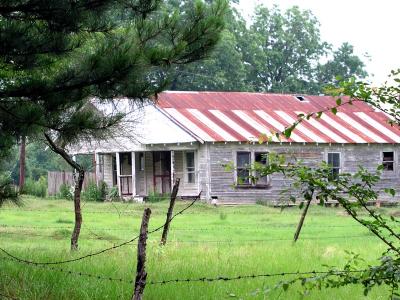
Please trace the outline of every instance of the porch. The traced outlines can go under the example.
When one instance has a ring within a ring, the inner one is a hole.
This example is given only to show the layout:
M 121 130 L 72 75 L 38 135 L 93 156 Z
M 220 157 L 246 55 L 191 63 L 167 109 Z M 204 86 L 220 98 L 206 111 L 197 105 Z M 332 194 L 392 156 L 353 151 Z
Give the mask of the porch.
M 197 195 L 199 191 L 199 174 L 197 164 L 197 150 L 169 150 L 167 151 L 144 151 L 122 152 L 103 154 L 96 154 L 96 158 L 97 174 L 101 174 L 101 178 L 98 179 L 106 182 L 109 187 L 113 186 L 117 186 L 120 197 L 127 198 L 144 198 L 152 194 L 167 194 L 171 192 L 173 184 L 176 178 L 180 178 L 181 180 L 179 195 L 184 196 L 190 196 Z

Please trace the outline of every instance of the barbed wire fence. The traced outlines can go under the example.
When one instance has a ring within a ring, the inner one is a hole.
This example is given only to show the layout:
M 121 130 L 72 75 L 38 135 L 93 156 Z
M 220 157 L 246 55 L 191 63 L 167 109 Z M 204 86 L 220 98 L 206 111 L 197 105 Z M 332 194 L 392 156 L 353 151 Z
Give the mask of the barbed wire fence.
M 19 257 L 0 247 L 0 252 L 4 254 L 0 256 L 0 260 L 27 265 L 31 267 L 44 269 L 53 272 L 58 272 L 70 276 L 84 277 L 89 279 L 134 285 L 135 280 L 123 278 L 119 278 L 70 270 L 59 266 L 65 264 L 81 261 L 85 259 L 91 258 L 132 243 L 138 239 L 139 235 L 118 244 L 75 258 L 64 260 L 42 262 L 44 261 L 34 261 Z M 289 272 L 253 274 L 227 275 L 221 275 L 213 277 L 183 278 L 172 278 L 161 280 L 148 280 L 147 285 L 154 285 L 185 284 L 200 283 L 225 282 L 239 280 L 251 280 L 261 278 L 283 277 L 290 276 L 297 278 L 302 279 L 319 275 L 326 275 L 339 276 L 345 274 L 368 272 L 368 268 L 361 270 L 338 270 L 322 271 L 318 270 Z M 292 241 L 292 239 L 272 238 L 271 239 L 247 240 L 224 240 L 220 241 L 216 240 L 174 240 L 171 242 L 186 243 L 237 243 L 279 241 Z M 182 214 L 195 204 L 199 198 L 195 198 L 191 203 L 172 216 L 171 219 L 160 226 L 147 232 L 149 235 L 159 231 L 167 224 L 171 223 L 174 218 Z M 0 228 L 47 229 L 72 229 L 72 227 L 50 227 L 40 226 L 32 227 L 0 224 Z M 359 237 L 369 237 L 365 235 L 339 236 L 328 236 L 322 237 L 322 239 L 338 239 L 343 238 L 345 239 Z M 202 230 L 207 231 L 210 229 L 202 228 L 182 228 L 179 230 Z M 11 296 L 0 294 L 0 298 L 11 299 L 18 299 Z M 115 231 L 120 229 L 114 228 L 103 228 L 104 231 Z M 320 237 L 303 237 L 303 239 L 311 239 L 309 240 L 321 239 Z M 329 227 L 353 227 L 346 225 L 333 225 Z M 49 237 L 48 235 L 36 235 L 38 236 Z M 101 239 L 101 236 L 97 236 L 96 239 Z M 319 227 L 327 227 L 324 224 Z M 232 226 L 232 228 L 237 228 L 237 226 Z M 317 228 L 320 226 L 313 226 Z M 27 234 L 32 235 L 32 233 Z

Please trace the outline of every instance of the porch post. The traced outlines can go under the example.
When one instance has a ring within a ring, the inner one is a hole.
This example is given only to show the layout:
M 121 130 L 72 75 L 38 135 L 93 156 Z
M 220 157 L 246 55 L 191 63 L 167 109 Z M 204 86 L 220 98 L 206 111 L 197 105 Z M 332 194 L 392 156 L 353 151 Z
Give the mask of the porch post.
M 94 158 L 95 166 L 95 176 L 96 184 L 99 185 L 100 179 L 100 157 L 99 153 L 95 152 L 95 160 Z
M 171 168 L 170 166 L 171 172 L 170 177 L 171 183 L 170 181 L 171 187 L 171 191 L 172 191 L 174 184 L 175 171 L 174 167 L 175 163 L 174 158 L 174 152 L 172 149 L 170 152 L 171 157 L 170 161 L 171 159 Z
M 144 159 L 143 163 L 144 171 L 143 169 L 144 173 L 144 192 L 147 197 L 147 173 L 146 158 L 146 154 L 149 152 L 144 151 L 143 154 L 143 161 Z
M 136 195 L 136 161 L 135 152 L 131 152 L 131 159 L 132 173 L 131 171 L 132 177 L 131 176 L 132 183 L 132 197 L 135 197 Z
M 120 180 L 121 176 L 120 161 L 120 153 L 118 152 L 116 152 L 116 163 L 117 179 L 117 184 L 119 197 L 123 196 L 122 195 L 121 190 L 121 184 Z

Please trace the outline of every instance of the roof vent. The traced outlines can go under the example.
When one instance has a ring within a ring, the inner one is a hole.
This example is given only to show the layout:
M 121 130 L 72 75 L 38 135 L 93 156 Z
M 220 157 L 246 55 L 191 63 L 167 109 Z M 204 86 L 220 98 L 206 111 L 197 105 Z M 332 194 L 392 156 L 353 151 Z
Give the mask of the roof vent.
M 306 98 L 304 96 L 300 95 L 295 95 L 294 97 L 299 101 L 304 102 L 308 102 Z

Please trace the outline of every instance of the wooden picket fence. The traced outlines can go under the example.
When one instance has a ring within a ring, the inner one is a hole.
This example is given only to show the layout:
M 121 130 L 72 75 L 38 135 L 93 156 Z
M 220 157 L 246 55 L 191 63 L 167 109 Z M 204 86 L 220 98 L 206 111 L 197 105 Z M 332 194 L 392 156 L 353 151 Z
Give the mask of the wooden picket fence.
M 48 195 L 51 196 L 56 195 L 59 193 L 61 185 L 64 184 L 69 185 L 73 185 L 73 173 L 71 172 L 59 171 L 48 171 Z M 86 171 L 83 186 L 84 191 L 88 185 L 90 182 L 94 182 L 96 181 L 96 177 L 94 172 L 87 172 Z

